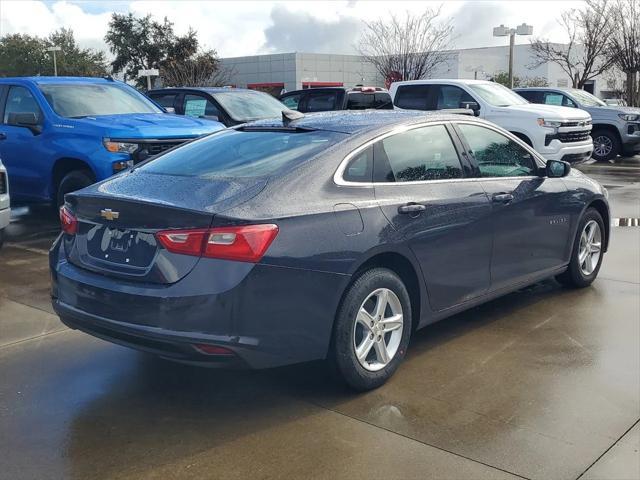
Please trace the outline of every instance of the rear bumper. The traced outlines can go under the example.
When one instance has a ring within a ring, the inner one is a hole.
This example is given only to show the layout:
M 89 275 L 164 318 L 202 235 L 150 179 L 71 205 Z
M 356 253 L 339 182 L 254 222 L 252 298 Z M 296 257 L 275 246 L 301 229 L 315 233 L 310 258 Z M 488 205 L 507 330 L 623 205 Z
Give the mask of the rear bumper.
M 165 285 L 130 282 L 85 270 L 68 262 L 58 240 L 50 252 L 53 308 L 65 324 L 105 340 L 177 360 L 214 365 L 264 368 L 325 358 L 329 345 L 333 321 L 341 293 L 350 277 L 346 275 L 258 264 L 252 265 L 221 261 L 200 261 L 194 269 L 180 281 Z M 233 357 L 207 355 L 195 349 L 194 344 L 221 346 L 233 352 Z

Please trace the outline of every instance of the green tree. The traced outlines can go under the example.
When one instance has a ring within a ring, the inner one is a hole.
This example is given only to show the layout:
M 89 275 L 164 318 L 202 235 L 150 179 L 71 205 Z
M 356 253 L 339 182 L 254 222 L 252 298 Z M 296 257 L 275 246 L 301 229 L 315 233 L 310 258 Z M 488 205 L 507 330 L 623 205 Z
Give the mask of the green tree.
M 13 76 L 22 76 L 44 74 L 48 74 L 48 60 L 45 49 L 45 44 L 43 39 L 37 37 L 24 34 L 11 34 L 0 37 L 0 76 L 4 77 Z
M 196 32 L 190 29 L 185 36 L 179 36 L 175 34 L 172 23 L 167 18 L 161 23 L 154 20 L 148 15 L 141 17 L 137 17 L 130 13 L 126 15 L 113 13 L 105 39 L 115 57 L 111 63 L 114 73 L 124 72 L 125 80 L 135 80 L 140 88 L 144 86 L 144 79 L 138 78 L 138 69 L 159 69 L 188 60 L 193 60 L 198 53 L 198 43 Z
M 503 71 L 499 71 L 494 74 L 491 79 L 492 81 L 503 85 L 510 88 L 509 77 L 508 72 Z M 515 75 L 513 77 L 513 87 L 515 88 L 521 86 L 521 78 Z
M 46 49 L 54 45 L 61 47 L 61 51 L 57 52 L 56 58 L 59 75 L 74 76 L 102 76 L 107 73 L 106 66 L 105 53 L 97 50 L 80 48 L 76 42 L 72 30 L 63 28 L 51 34 L 47 39 L 23 34 L 13 34 L 0 37 L 0 76 L 54 75 L 54 70 L 51 55 Z

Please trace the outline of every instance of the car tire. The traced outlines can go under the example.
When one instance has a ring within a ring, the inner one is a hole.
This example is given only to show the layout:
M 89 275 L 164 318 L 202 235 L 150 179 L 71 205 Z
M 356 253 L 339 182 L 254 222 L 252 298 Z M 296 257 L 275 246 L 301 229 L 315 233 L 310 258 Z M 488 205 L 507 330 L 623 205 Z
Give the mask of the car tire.
M 59 209 L 64 203 L 64 198 L 65 194 L 79 190 L 95 183 L 95 178 L 92 172 L 85 170 L 77 170 L 69 173 L 63 177 L 58 186 L 56 197 L 56 205 Z
M 606 232 L 603 220 L 599 212 L 593 208 L 589 208 L 585 213 L 579 223 L 574 244 L 570 262 L 566 271 L 556 277 L 559 282 L 566 286 L 577 288 L 583 288 L 589 286 L 594 281 L 597 276 L 602 263 L 604 254 L 603 247 L 606 241 Z
M 391 270 L 384 268 L 373 268 L 362 273 L 349 287 L 338 311 L 334 327 L 330 359 L 340 377 L 352 388 L 361 391 L 371 390 L 384 384 L 394 373 L 405 356 L 412 330 L 412 314 L 409 294 L 402 280 Z
M 604 129 L 600 129 L 592 132 L 592 137 L 594 145 L 592 156 L 597 162 L 604 162 L 615 158 L 621 152 L 621 144 L 617 136 L 611 131 Z

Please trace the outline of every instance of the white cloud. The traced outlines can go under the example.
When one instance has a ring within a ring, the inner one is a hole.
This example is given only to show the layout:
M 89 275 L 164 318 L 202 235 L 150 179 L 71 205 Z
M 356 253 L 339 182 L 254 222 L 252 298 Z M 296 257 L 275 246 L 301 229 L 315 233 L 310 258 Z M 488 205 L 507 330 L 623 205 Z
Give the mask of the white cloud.
M 111 14 L 109 5 L 119 12 L 129 11 L 137 15 L 144 15 L 150 12 L 157 19 L 167 18 L 174 23 L 177 33 L 184 33 L 191 27 L 198 31 L 198 37 L 203 47 L 216 49 L 221 56 L 249 55 L 265 51 L 351 51 L 359 21 L 383 17 L 391 12 L 419 11 L 427 6 L 436 8 L 440 2 L 315 1 L 281 2 L 251 1 L 141 1 L 101 3 L 98 10 L 94 4 L 68 1 L 36 1 L 0 0 L 0 34 L 21 33 L 44 36 L 61 27 L 72 28 L 80 45 L 107 50 L 103 40 Z M 564 39 L 562 30 L 555 20 L 564 9 L 582 6 L 580 1 L 469 1 L 456 0 L 443 3 L 443 15 L 453 19 L 457 35 L 456 46 L 464 48 L 505 44 L 505 39 L 491 37 L 491 28 L 497 24 L 515 25 L 525 22 L 534 25 L 534 34 L 560 41 Z M 306 25 L 323 29 L 324 38 L 311 28 L 300 28 L 295 19 Z M 528 38 L 519 37 L 518 43 L 528 42 Z

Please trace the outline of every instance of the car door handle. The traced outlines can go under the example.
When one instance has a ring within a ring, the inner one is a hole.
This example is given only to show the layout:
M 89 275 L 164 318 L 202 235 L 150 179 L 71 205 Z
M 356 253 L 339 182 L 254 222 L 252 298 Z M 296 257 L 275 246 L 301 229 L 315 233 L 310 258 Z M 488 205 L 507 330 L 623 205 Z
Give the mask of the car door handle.
M 0 140 L 5 140 L 7 137 L 5 133 L 0 132 Z
M 409 204 L 403 205 L 398 207 L 398 213 L 403 214 L 407 214 L 418 213 L 426 210 L 426 206 L 421 204 L 411 203 Z
M 496 203 L 501 203 L 505 204 L 511 202 L 514 198 L 512 194 L 508 193 L 497 193 L 499 194 L 494 194 L 492 197 L 492 201 Z

